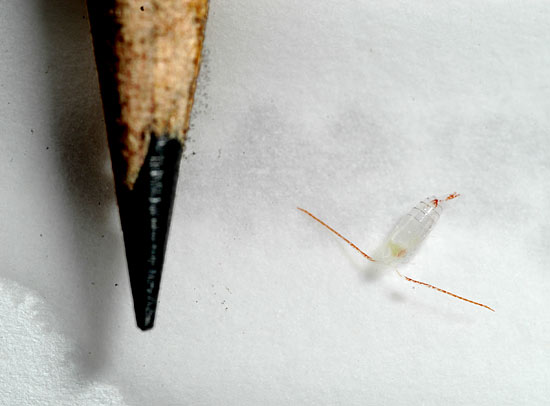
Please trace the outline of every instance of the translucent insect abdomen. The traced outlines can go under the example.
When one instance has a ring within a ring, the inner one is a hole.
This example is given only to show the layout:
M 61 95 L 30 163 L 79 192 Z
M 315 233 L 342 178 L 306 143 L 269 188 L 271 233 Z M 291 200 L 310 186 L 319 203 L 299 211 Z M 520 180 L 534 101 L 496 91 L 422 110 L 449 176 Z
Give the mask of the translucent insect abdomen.
M 382 262 L 389 264 L 403 260 L 413 255 L 422 242 L 427 236 L 439 219 L 442 208 L 440 200 L 434 197 L 429 197 L 420 202 L 407 213 L 398 223 L 390 234 L 385 244 L 382 249 L 382 252 L 377 259 Z

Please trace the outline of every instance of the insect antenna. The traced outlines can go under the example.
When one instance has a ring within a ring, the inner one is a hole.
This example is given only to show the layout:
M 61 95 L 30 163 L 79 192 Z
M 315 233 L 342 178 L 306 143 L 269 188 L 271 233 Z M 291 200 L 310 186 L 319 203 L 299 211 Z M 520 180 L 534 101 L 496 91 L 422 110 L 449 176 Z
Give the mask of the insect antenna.
M 451 194 L 450 194 L 444 199 L 434 199 L 431 201 L 434 206 L 437 207 L 440 203 L 451 200 L 460 196 L 460 194 L 455 192 Z
M 455 192 L 453 193 L 448 195 L 445 199 L 445 201 L 451 200 L 455 198 L 460 196 L 460 194 Z
M 373 262 L 377 262 L 376 260 L 364 252 L 349 240 L 343 236 L 338 232 L 321 220 L 308 211 L 304 209 L 298 207 L 297 209 L 303 212 L 311 217 L 329 230 L 349 244 L 352 247 L 362 255 L 368 260 Z
M 415 280 L 402 274 L 396 269 L 394 269 L 398 274 L 400 276 L 406 280 L 411 282 L 425 286 L 440 292 L 451 296 L 456 298 L 470 303 L 479 306 L 483 307 L 492 311 L 495 312 L 495 310 L 488 306 L 484 304 L 480 303 L 474 301 L 455 294 L 442 289 L 427 283 L 420 281 Z

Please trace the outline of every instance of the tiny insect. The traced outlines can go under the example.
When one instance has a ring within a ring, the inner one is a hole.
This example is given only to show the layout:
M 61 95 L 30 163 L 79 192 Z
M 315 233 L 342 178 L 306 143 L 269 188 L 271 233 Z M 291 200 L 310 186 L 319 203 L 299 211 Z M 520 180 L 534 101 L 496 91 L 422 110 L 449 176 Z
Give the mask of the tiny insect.
M 299 208 L 298 209 L 311 217 L 347 243 L 362 255 L 369 261 L 381 263 L 387 266 L 392 266 L 399 276 L 410 282 L 422 285 L 475 305 L 483 307 L 494 312 L 494 309 L 486 305 L 460 296 L 427 283 L 416 280 L 402 274 L 394 267 L 397 263 L 402 262 L 413 255 L 435 225 L 439 219 L 444 203 L 459 196 L 456 192 L 444 198 L 440 199 L 433 196 L 425 199 L 410 210 L 408 214 L 401 219 L 392 231 L 380 250 L 377 253 L 375 258 L 367 254 L 346 238 L 334 229 L 305 209 Z

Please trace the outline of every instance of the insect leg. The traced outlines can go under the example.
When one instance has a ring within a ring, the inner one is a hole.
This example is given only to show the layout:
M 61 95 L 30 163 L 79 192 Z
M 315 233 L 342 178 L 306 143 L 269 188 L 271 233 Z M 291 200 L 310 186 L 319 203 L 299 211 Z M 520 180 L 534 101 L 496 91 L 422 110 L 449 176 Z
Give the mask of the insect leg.
M 402 274 L 396 269 L 394 269 L 398 274 L 400 276 L 408 281 L 419 284 L 449 295 L 456 298 L 470 303 L 476 305 L 486 308 L 494 312 L 495 310 L 488 306 L 460 296 L 437 287 L 427 283 L 415 280 L 406 276 Z
M 376 260 L 364 252 L 349 240 L 343 236 L 338 232 L 318 218 L 308 211 L 304 209 L 298 207 L 297 209 L 303 212 L 311 217 L 329 230 L 349 244 L 352 247 L 367 259 L 373 262 L 377 262 Z

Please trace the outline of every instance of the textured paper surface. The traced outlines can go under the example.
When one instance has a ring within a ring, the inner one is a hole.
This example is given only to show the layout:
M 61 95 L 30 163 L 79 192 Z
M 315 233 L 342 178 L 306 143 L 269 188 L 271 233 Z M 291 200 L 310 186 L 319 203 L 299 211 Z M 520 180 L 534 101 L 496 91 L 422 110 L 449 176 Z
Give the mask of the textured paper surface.
M 142 334 L 135 325 L 96 76 L 84 1 L 3 1 L 0 26 L 0 111 L 3 147 L 0 152 L 0 302 L 3 311 L 0 353 L 0 404 L 192 405 L 442 405 L 546 404 L 550 396 L 549 249 L 550 64 L 550 6 L 543 2 L 472 2 L 345 2 L 333 3 L 268 1 L 211 2 L 204 58 L 175 207 L 156 325 L 153 331 Z M 402 215 L 423 198 L 457 191 L 463 195 L 446 206 L 439 222 L 416 257 L 400 270 L 406 274 L 492 306 L 494 313 L 404 281 L 388 270 L 378 271 L 295 207 L 311 210 L 368 252 L 374 250 Z

